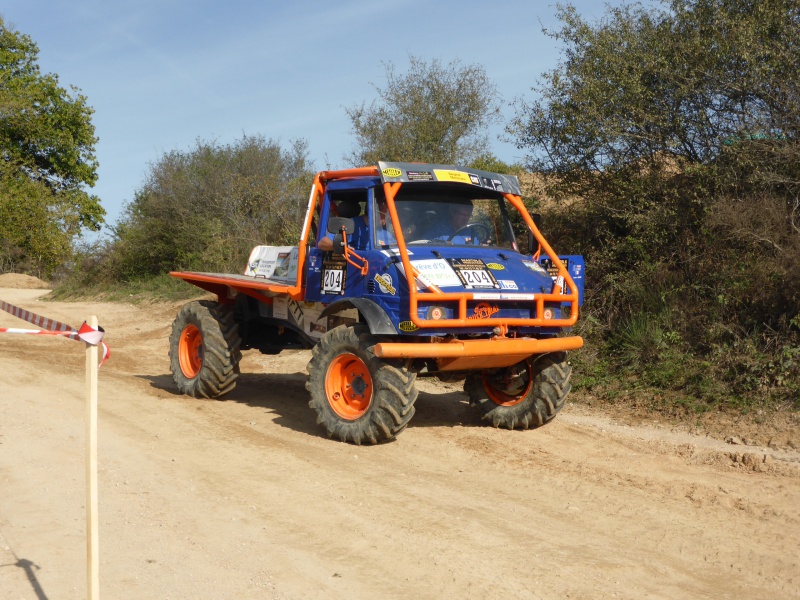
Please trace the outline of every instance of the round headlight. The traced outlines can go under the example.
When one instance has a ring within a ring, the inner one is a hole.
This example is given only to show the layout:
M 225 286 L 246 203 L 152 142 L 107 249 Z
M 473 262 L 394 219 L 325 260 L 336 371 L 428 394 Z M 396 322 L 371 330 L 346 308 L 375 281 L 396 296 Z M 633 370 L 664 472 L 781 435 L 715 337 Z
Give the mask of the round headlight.
M 445 309 L 441 307 L 437 306 L 433 306 L 428 308 L 427 315 L 428 320 L 440 320 L 444 318 L 446 314 Z

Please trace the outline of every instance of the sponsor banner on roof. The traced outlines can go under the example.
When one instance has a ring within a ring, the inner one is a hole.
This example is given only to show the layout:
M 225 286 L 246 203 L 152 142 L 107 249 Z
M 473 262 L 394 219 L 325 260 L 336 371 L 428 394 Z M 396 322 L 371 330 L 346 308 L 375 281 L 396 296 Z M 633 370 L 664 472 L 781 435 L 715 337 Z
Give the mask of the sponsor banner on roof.
M 424 182 L 445 182 L 462 184 L 494 191 L 521 195 L 519 180 L 516 176 L 494 173 L 476 169 L 451 165 L 392 162 L 380 161 L 378 165 L 381 176 L 382 182 L 387 183 L 401 182 L 405 183 Z

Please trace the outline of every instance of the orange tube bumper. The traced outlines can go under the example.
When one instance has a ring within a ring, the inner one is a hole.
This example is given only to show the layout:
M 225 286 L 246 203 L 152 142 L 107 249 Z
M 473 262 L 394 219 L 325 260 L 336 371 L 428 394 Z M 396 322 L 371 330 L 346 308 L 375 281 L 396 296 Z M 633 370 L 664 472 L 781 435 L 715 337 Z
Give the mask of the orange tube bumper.
M 513 365 L 532 355 L 553 352 L 574 350 L 583 347 L 583 338 L 576 336 L 544 339 L 520 338 L 496 338 L 485 340 L 454 340 L 438 343 L 398 343 L 388 342 L 376 344 L 374 348 L 375 355 L 382 358 L 436 358 L 442 371 L 496 368 Z

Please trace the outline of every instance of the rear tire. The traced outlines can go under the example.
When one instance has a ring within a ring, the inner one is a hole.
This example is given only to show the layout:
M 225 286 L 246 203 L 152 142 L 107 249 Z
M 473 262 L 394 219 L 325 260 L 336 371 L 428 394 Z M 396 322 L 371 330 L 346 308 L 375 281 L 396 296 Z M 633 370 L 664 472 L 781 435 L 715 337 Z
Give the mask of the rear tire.
M 465 390 L 469 397 L 470 403 L 482 412 L 482 418 L 488 421 L 495 427 L 511 429 L 527 429 L 539 427 L 552 420 L 565 404 L 566 398 L 570 390 L 571 367 L 567 361 L 565 351 L 543 355 L 533 356 L 513 366 L 502 369 L 495 369 L 469 375 L 465 383 Z
M 382 360 L 375 356 L 373 349 L 376 339 L 370 335 L 367 326 L 359 325 L 341 325 L 327 332 L 313 349 L 312 358 L 307 367 L 309 379 L 305 386 L 312 396 L 309 405 L 317 413 L 317 423 L 325 428 L 329 437 L 356 444 L 375 444 L 391 440 L 405 428 L 415 412 L 414 406 L 417 396 L 415 385 L 416 374 L 405 369 L 400 362 Z
M 241 341 L 237 324 L 234 319 L 232 307 L 209 301 L 194 301 L 183 306 L 173 323 L 172 333 L 170 337 L 170 366 L 174 380 L 180 392 L 194 397 L 217 398 L 233 390 L 240 372 L 239 365 L 241 357 Z

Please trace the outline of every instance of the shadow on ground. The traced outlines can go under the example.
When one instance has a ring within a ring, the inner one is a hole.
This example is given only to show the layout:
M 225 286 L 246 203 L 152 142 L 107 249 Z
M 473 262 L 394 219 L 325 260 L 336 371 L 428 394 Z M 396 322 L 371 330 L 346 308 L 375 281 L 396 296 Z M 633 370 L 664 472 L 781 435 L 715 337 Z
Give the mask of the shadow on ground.
M 275 423 L 296 431 L 317 436 L 324 436 L 325 432 L 317 425 L 314 412 L 308 405 L 309 394 L 305 387 L 307 376 L 305 372 L 289 373 L 244 373 L 239 376 L 235 389 L 219 400 L 241 403 L 276 414 Z M 461 391 L 448 390 L 440 393 L 420 391 L 415 406 L 416 411 L 407 428 L 425 427 L 484 426 L 475 410 L 469 406 L 466 395 Z M 151 387 L 173 396 L 180 396 L 170 374 L 154 376 L 137 376 L 150 382 Z M 197 403 L 208 400 L 197 399 Z
M 17 567 L 23 569 L 29 582 L 36 596 L 37 600 L 49 600 L 36 576 L 35 571 L 40 569 L 40 567 L 30 560 L 17 558 L 17 562 L 1 565 L 0 568 L 5 567 Z

